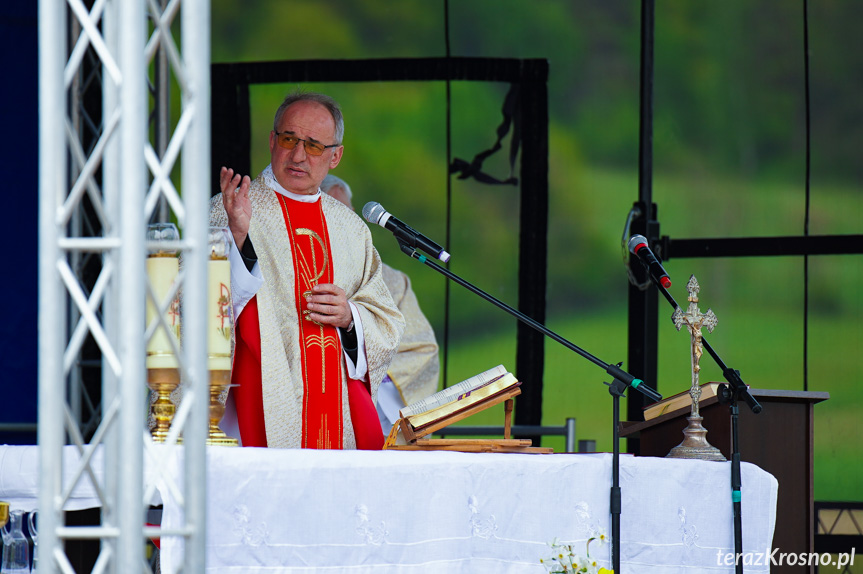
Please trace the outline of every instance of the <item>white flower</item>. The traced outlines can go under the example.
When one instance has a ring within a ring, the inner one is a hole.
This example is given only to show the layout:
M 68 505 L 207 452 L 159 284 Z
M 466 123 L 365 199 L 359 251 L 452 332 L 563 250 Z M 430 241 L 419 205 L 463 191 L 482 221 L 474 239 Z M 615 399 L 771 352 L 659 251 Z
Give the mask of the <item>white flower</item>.
M 562 544 L 557 537 L 548 544 L 552 551 L 552 555 L 547 558 L 541 558 L 540 562 L 547 570 L 548 574 L 608 574 L 613 572 L 601 567 L 596 559 L 590 558 L 590 543 L 597 539 L 601 545 L 610 541 L 606 532 L 601 529 L 595 529 L 585 545 L 585 555 L 583 556 L 575 553 L 571 544 Z
M 609 537 L 606 530 L 601 528 L 597 528 L 592 537 L 591 540 L 598 540 L 601 546 L 609 542 Z
M 574 555 L 573 566 L 575 572 L 580 572 L 584 571 L 586 572 L 589 565 L 589 562 L 587 558 L 579 555 Z

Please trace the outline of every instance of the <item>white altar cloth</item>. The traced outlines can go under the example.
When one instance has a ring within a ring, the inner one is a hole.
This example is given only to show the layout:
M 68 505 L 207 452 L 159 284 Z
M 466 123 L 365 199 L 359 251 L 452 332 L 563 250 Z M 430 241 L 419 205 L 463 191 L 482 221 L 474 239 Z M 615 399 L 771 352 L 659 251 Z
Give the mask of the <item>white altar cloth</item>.
M 38 508 L 39 466 L 39 451 L 36 445 L 15 446 L 1 445 L 0 450 L 0 499 L 10 503 L 10 509 L 30 512 Z M 89 475 L 84 473 L 63 506 L 64 510 L 69 511 L 100 507 L 101 502 Z M 76 473 L 80 458 L 77 448 L 73 446 L 63 447 L 62 464 L 59 469 L 64 487 L 69 484 Z M 103 471 L 102 448 L 96 448 L 93 453 L 91 463 L 93 474 L 99 483 L 103 482 Z
M 38 493 L 40 469 L 39 450 L 37 445 L 0 445 L 0 500 L 10 503 L 10 509 L 30 512 L 38 509 Z M 70 511 L 102 507 L 98 489 L 94 486 L 93 479 L 104 489 L 104 451 L 100 444 L 90 452 L 91 445 L 85 445 L 89 458 L 89 470 L 80 468 L 82 457 L 77 446 L 65 445 L 62 451 L 62 462 L 56 470 L 61 474 L 61 482 L 64 490 L 77 478 L 76 484 L 63 504 L 63 510 Z M 152 505 L 162 504 L 161 493 L 166 486 L 155 468 L 145 465 L 144 488 L 152 487 L 152 495 L 148 502 Z M 156 449 L 168 448 L 157 444 Z
M 549 541 L 573 542 L 575 551 L 583 553 L 587 537 L 599 528 L 610 534 L 609 494 L 612 454 L 561 454 L 547 455 L 435 452 L 289 450 L 217 447 L 208 449 L 207 572 L 223 574 L 295 574 L 317 572 L 347 572 L 353 574 L 423 574 L 544 573 L 540 558 L 550 556 Z M 620 456 L 620 484 L 622 491 L 621 574 L 734 573 L 733 566 L 720 565 L 719 556 L 734 552 L 729 463 Z M 776 514 L 777 480 L 754 465 L 742 463 L 744 553 L 770 550 Z M 176 573 L 182 561 L 182 539 L 166 536 L 162 540 L 162 573 Z M 182 527 L 181 511 L 168 492 L 164 492 L 163 528 Z M 592 544 L 590 554 L 610 569 L 610 545 Z M 182 474 L 181 448 L 169 471 L 178 480 Z M 747 566 L 747 573 L 769 572 L 769 567 Z

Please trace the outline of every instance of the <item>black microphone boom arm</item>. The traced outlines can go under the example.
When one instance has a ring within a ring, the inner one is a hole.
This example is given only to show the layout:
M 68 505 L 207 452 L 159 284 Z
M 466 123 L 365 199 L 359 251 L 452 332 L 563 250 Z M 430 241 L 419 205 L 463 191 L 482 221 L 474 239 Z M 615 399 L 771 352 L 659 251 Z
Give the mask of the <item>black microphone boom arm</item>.
M 619 365 L 608 364 L 582 349 L 530 317 L 504 303 L 458 276 L 447 269 L 435 263 L 423 255 L 419 254 L 413 247 L 400 240 L 399 244 L 403 252 L 409 256 L 418 260 L 450 279 L 498 307 L 532 328 L 554 340 L 602 368 L 615 379 L 637 390 L 653 401 L 658 401 L 663 398 L 658 392 L 647 385 L 641 380 L 622 370 Z

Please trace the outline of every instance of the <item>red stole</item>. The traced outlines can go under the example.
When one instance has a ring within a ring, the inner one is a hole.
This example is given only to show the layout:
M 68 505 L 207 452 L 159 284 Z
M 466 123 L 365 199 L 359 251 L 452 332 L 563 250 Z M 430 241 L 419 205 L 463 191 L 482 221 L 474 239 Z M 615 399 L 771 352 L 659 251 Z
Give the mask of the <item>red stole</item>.
M 277 193 L 286 223 L 294 268 L 294 298 L 299 318 L 299 346 L 304 384 L 302 426 L 302 448 L 343 449 L 342 382 L 342 349 L 336 327 L 314 323 L 304 317 L 310 313 L 306 306 L 306 295 L 315 284 L 334 282 L 328 231 L 320 201 L 309 203 L 292 201 Z

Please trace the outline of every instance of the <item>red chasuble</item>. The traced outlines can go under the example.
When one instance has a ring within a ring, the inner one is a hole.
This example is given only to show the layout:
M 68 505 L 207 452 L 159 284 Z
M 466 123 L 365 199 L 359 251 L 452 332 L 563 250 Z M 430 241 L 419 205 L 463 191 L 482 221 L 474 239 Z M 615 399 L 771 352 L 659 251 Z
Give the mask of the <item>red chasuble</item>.
M 260 330 L 256 295 L 247 304 L 240 314 L 236 325 L 234 359 L 231 378 L 232 385 L 237 385 L 232 391 L 237 412 L 237 420 L 243 447 L 267 447 L 267 441 L 263 411 Z
M 343 449 L 342 384 L 342 350 L 337 328 L 300 319 L 298 344 L 301 355 L 303 381 L 302 448 Z M 289 237 L 295 274 L 294 298 L 299 318 L 308 315 L 305 294 L 317 283 L 334 283 L 329 236 L 320 201 L 312 203 L 295 202 L 277 194 L 286 224 L 286 231 Z M 234 368 L 232 383 L 243 383 L 236 388 L 235 401 L 243 446 L 267 446 L 262 396 L 260 331 L 256 297 L 252 297 L 237 322 Z M 380 449 L 383 445 L 383 435 L 368 385 L 362 381 L 348 380 L 349 405 L 358 449 Z

